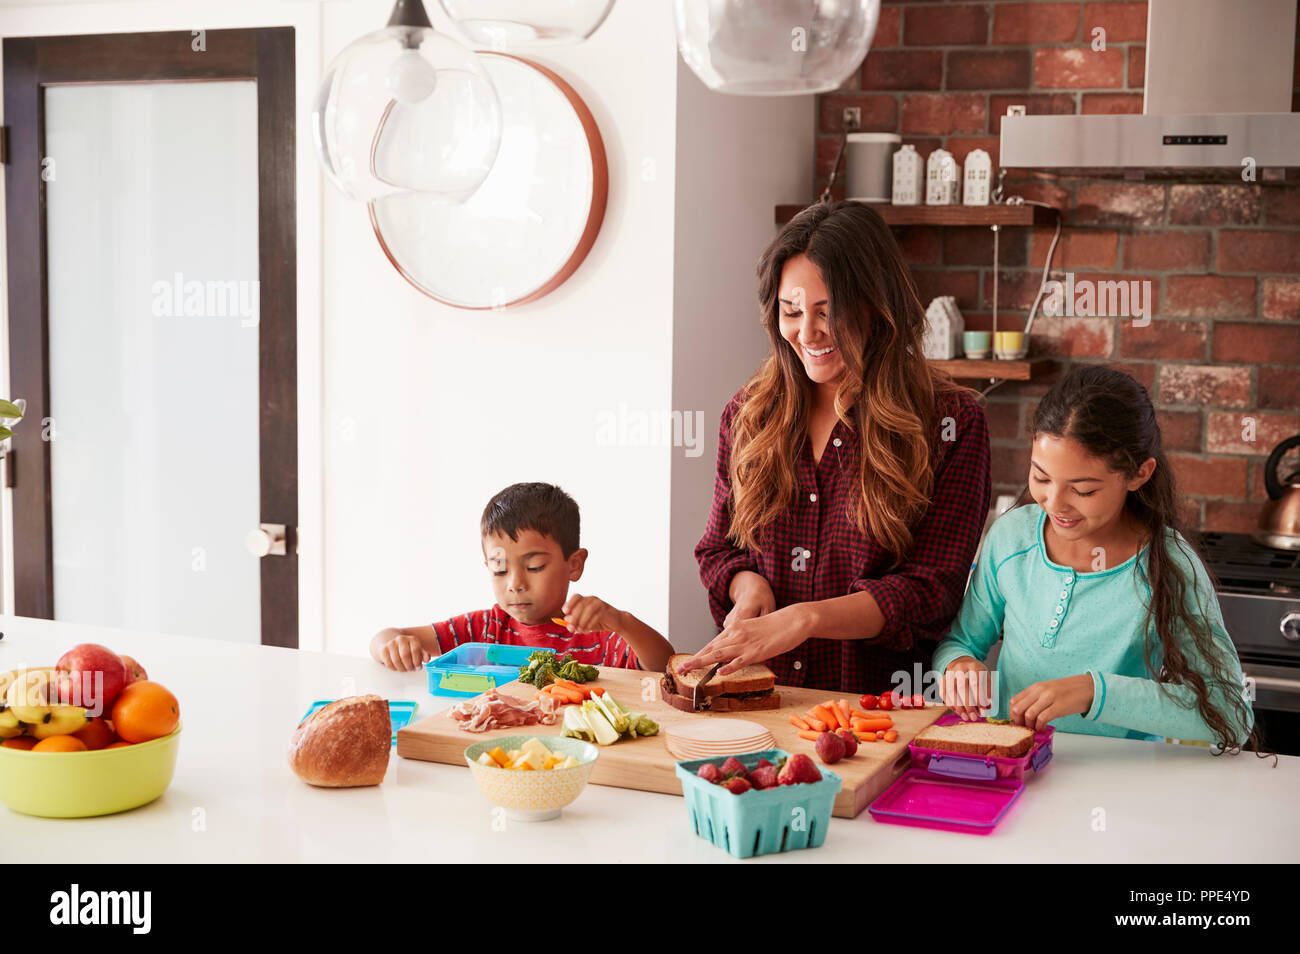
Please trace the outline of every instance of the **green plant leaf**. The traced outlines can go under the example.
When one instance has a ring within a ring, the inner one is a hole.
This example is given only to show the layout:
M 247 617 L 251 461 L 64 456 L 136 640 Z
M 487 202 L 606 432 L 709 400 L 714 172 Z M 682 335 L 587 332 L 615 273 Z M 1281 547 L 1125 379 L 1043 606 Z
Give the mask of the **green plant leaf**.
M 13 431 L 6 427 L 0 425 L 0 440 L 2 440 L 12 436 L 13 435 Z
M 22 418 L 22 412 L 16 405 L 6 400 L 0 399 L 0 417 L 11 418 Z

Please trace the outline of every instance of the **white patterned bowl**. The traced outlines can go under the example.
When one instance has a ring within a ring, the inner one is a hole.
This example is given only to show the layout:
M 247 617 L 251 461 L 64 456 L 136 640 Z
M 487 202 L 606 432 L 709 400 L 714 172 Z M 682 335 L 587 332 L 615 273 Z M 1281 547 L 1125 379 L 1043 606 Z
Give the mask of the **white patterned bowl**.
M 576 799 L 587 783 L 599 753 L 595 746 L 578 739 L 543 735 L 516 735 L 487 739 L 469 746 L 464 754 L 475 781 L 486 798 L 494 804 L 504 807 L 509 818 L 525 821 L 541 821 L 559 817 L 562 808 Z M 509 769 L 484 765 L 476 761 L 481 754 L 499 746 L 506 751 L 517 749 L 533 737 L 539 738 L 550 750 L 575 758 L 580 764 L 569 768 L 530 771 Z

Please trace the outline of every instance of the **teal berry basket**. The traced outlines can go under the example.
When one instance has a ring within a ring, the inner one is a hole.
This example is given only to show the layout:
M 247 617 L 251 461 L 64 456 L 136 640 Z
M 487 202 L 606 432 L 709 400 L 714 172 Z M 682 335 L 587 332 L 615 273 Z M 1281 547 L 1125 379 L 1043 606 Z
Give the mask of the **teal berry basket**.
M 740 795 L 698 777 L 698 768 L 709 763 L 722 767 L 725 757 L 677 762 L 676 773 L 681 781 L 691 823 L 697 835 L 739 858 L 821 846 L 825 840 L 831 819 L 834 800 L 842 785 L 840 776 L 818 765 L 821 782 L 785 785 L 763 790 L 752 789 Z M 764 757 L 774 764 L 789 755 L 784 750 L 771 749 L 736 756 L 749 771 Z

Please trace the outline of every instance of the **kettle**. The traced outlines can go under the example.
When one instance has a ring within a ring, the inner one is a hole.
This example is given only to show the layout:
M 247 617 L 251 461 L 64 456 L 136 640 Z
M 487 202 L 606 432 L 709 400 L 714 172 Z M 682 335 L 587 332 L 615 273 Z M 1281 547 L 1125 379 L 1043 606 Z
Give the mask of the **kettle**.
M 1265 465 L 1264 478 L 1269 499 L 1260 514 L 1258 528 L 1253 535 L 1255 542 L 1271 548 L 1293 550 L 1300 549 L 1300 471 L 1294 471 L 1283 483 L 1278 476 L 1278 468 L 1283 456 L 1291 449 L 1300 446 L 1300 434 L 1285 440 L 1272 450 Z

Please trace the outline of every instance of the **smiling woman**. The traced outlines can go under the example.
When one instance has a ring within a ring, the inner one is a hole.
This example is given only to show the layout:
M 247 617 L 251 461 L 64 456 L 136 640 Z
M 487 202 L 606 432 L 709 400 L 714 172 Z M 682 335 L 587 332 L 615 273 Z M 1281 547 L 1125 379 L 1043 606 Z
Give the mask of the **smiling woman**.
M 857 692 L 878 691 L 922 665 L 958 608 L 987 510 L 990 482 L 987 425 L 975 397 L 929 366 L 922 355 L 923 309 L 892 234 L 877 213 L 861 202 L 811 205 L 788 223 L 765 252 L 758 266 L 760 308 L 771 345 L 769 356 L 723 412 L 711 518 L 695 551 L 720 634 L 688 663 L 689 669 L 724 661 L 723 675 L 749 663 L 767 661 L 783 684 Z

